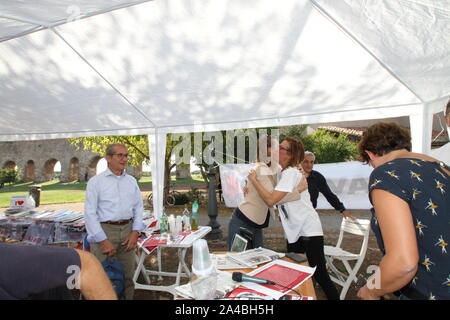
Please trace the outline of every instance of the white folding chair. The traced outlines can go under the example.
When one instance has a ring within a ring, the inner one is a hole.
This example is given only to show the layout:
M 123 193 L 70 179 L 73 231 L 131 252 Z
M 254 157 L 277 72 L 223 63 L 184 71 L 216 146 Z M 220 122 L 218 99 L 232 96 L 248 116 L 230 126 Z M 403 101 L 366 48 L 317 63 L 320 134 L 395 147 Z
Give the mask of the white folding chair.
M 327 265 L 332 272 L 330 275 L 331 280 L 342 287 L 342 290 L 340 294 L 340 299 L 344 300 L 347 292 L 352 282 L 357 282 L 357 273 L 363 262 L 367 251 L 370 229 L 370 220 L 364 219 L 357 219 L 355 220 L 343 218 L 339 236 L 336 246 L 324 246 L 324 251 Z M 353 253 L 342 249 L 342 242 L 344 238 L 344 232 L 363 237 L 361 248 L 359 253 Z M 346 274 L 337 269 L 333 262 L 334 260 L 338 260 L 342 262 L 348 274 Z M 352 268 L 349 261 L 356 261 Z

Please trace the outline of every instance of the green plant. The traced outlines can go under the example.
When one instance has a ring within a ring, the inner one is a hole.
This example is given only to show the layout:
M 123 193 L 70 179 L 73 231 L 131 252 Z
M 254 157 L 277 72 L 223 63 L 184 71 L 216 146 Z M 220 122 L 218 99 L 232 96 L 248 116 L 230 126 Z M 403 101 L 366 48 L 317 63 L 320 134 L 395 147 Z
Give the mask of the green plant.
M 301 140 L 305 149 L 314 153 L 316 157 L 316 163 L 331 163 L 355 160 L 357 153 L 357 143 L 350 140 L 347 135 L 343 134 L 336 135 L 322 129 L 317 130 L 312 134 L 306 135 L 306 125 L 302 125 L 298 126 L 293 126 L 288 129 L 285 134 L 280 134 L 280 142 L 287 136 L 290 136 Z
M 10 169 L 3 169 L 1 170 L 0 171 L 0 183 L 2 183 L 7 184 L 5 183 L 10 183 L 10 184 L 15 182 L 18 180 L 19 172 L 18 170 Z
M 317 130 L 311 135 L 306 136 L 304 140 L 305 150 L 310 150 L 316 155 L 316 163 L 330 163 L 348 161 L 354 160 L 356 158 L 357 150 L 357 143 L 350 141 L 345 133 L 337 136 L 324 130 Z

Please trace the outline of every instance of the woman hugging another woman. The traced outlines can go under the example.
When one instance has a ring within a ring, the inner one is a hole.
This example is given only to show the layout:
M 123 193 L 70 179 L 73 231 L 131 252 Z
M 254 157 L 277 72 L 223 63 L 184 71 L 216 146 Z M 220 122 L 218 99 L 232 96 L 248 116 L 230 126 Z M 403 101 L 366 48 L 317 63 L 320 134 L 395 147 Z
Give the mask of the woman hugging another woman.
M 318 215 L 311 203 L 309 194 L 307 188 L 300 193 L 300 199 L 277 205 L 281 221 L 287 240 L 287 252 L 306 253 L 309 265 L 316 268 L 313 278 L 317 281 L 324 291 L 329 300 L 339 300 L 339 293 L 330 278 L 326 268 L 326 262 L 324 254 L 324 244 L 322 226 Z M 269 207 L 279 203 L 280 200 L 297 187 L 302 179 L 302 174 L 297 168 L 304 158 L 304 148 L 302 142 L 296 139 L 290 137 L 286 137 L 279 146 L 279 163 L 282 169 L 277 178 L 277 183 L 274 190 L 268 190 L 256 179 L 256 170 L 250 170 L 248 178 L 254 186 L 261 197 Z

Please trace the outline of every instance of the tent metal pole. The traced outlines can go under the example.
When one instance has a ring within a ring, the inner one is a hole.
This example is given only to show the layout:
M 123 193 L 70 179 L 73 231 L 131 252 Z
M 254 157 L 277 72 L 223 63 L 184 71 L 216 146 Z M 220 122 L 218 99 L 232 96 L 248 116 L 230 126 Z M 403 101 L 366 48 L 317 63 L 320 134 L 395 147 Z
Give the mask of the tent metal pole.
M 253 119 L 246 119 L 247 122 L 260 121 L 277 120 L 276 122 L 280 124 L 282 120 L 299 117 L 309 117 L 313 116 L 329 114 L 329 111 L 322 111 L 320 112 L 311 113 L 305 114 L 298 114 L 286 116 L 266 117 L 257 118 Z M 343 110 L 338 110 L 334 111 L 335 114 L 349 112 L 366 111 L 372 109 L 377 110 L 391 108 L 397 108 L 406 107 L 419 106 L 423 103 L 410 103 L 412 104 L 396 105 L 391 105 L 379 107 L 361 107 L 353 109 Z M 231 120 L 226 122 L 220 121 L 206 121 L 203 123 L 197 125 L 202 127 L 204 126 L 222 124 L 241 123 L 243 120 Z M 170 129 L 164 130 L 165 127 L 160 125 L 156 127 L 162 130 L 167 133 L 175 132 L 170 130 L 173 128 L 188 126 L 193 126 L 189 123 L 184 123 L 182 124 L 170 124 Z M 408 116 L 410 112 L 406 112 L 401 115 Z M 210 130 L 213 131 L 217 131 L 221 129 Z M 186 132 L 193 132 L 191 130 Z
M 33 28 L 15 35 L 16 36 L 11 37 L 7 37 L 0 41 L 4 41 L 12 39 L 19 37 L 38 31 L 51 28 L 74 21 L 91 17 L 97 15 L 121 9 L 148 2 L 153 0 L 137 0 L 130 3 L 109 7 L 109 8 L 74 17 L 69 17 L 66 19 L 62 19 L 55 22 L 40 21 L 11 15 L 9 14 L 0 13 L 0 18 L 3 18 L 36 25 L 41 26 L 38 28 Z
M 44 28 L 48 28 L 48 22 L 42 21 L 26 18 L 16 16 L 8 14 L 0 13 L 0 18 L 6 18 L 4 19 L 14 20 L 20 22 L 31 24 L 43 27 Z

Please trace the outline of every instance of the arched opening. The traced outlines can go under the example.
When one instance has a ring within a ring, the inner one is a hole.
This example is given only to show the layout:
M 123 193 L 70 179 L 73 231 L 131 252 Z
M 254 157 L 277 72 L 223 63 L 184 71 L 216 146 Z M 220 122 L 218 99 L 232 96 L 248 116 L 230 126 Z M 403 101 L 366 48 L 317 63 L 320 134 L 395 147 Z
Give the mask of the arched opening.
M 80 178 L 80 173 L 79 162 L 78 158 L 74 157 L 70 160 L 68 176 L 68 180 L 71 181 L 79 180 Z
M 35 164 L 33 160 L 29 160 L 26 165 L 24 175 L 24 181 L 26 182 L 30 182 L 35 181 L 36 176 L 35 175 Z
M 97 174 L 97 168 L 99 161 L 103 158 L 99 156 L 94 156 L 89 163 L 84 176 L 84 180 L 86 181 Z
M 55 179 L 59 179 L 59 178 L 61 171 L 61 167 L 60 162 L 56 159 L 50 159 L 45 162 L 42 172 L 42 176 L 44 181 L 50 181 Z
M 107 162 L 105 158 L 101 158 L 98 162 L 96 166 L 96 174 L 98 174 L 106 170 L 107 168 Z
M 6 161 L 3 165 L 2 169 L 12 169 L 17 170 L 17 166 L 15 162 L 10 160 L 8 161 Z

